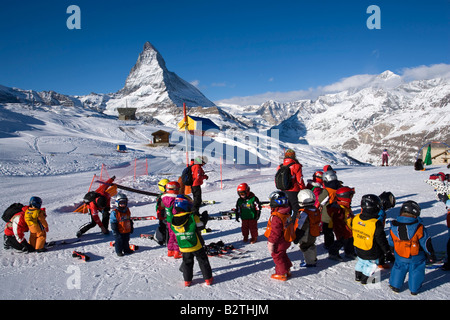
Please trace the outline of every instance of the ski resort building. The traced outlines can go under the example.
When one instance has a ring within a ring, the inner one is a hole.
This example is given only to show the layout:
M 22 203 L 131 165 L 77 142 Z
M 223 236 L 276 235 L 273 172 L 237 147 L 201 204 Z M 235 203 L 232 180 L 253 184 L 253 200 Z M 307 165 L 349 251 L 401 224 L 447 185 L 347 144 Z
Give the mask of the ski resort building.
M 194 116 L 187 116 L 187 129 L 191 135 L 208 135 L 210 136 L 213 135 L 213 131 L 219 131 L 220 129 L 212 120 L 205 118 Z M 185 122 L 183 118 L 178 124 L 178 131 L 185 131 Z

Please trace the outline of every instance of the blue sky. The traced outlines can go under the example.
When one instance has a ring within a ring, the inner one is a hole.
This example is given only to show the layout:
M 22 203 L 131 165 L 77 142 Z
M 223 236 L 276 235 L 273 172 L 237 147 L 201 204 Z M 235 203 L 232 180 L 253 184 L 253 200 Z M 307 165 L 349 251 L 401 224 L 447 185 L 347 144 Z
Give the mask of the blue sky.
M 212 101 L 226 100 L 239 102 L 239 97 L 271 96 L 269 94 L 303 91 L 336 83 L 345 78 L 361 74 L 377 74 L 389 69 L 400 74 L 418 67 L 432 67 L 439 75 L 441 65 L 447 72 L 450 61 L 450 4 L 449 0 L 427 1 L 382 1 L 378 0 L 332 1 L 234 1 L 199 0 L 195 1 L 113 1 L 55 0 L 51 1 L 2 1 L 0 13 L 0 84 L 24 89 L 53 90 L 64 94 L 81 95 L 92 92 L 109 93 L 121 89 L 145 42 L 150 41 L 162 54 L 169 70 L 195 85 Z M 67 7 L 73 4 L 81 8 L 81 30 L 69 30 L 65 24 L 70 15 L 66 13 Z M 377 5 L 381 11 L 381 29 L 367 29 L 366 21 L 372 15 L 365 12 L 370 5 Z

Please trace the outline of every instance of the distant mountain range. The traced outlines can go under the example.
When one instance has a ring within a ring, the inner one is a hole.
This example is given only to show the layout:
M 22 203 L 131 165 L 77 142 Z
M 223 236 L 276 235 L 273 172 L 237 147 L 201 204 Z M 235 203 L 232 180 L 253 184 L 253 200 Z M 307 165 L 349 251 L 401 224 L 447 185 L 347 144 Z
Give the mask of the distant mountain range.
M 382 150 L 386 148 L 390 152 L 392 164 L 411 164 L 420 146 L 429 141 L 436 140 L 450 144 L 449 126 L 450 122 L 450 80 L 442 78 L 404 82 L 401 77 L 390 71 L 383 72 L 364 84 L 338 93 L 322 95 L 314 100 L 302 100 L 291 102 L 268 101 L 260 105 L 248 106 L 216 105 L 208 99 L 194 86 L 167 69 L 163 56 L 147 41 L 143 49 L 125 81 L 124 87 L 116 93 L 104 94 L 93 93 L 83 96 L 66 96 L 53 91 L 38 92 L 0 86 L 0 104 L 13 103 L 36 105 L 78 107 L 94 110 L 109 115 L 117 115 L 117 108 L 130 107 L 137 108 L 137 116 L 153 123 L 174 127 L 181 118 L 183 102 L 188 105 L 190 114 L 207 117 L 212 120 L 224 130 L 228 129 L 241 130 L 253 129 L 258 130 L 279 129 L 280 140 L 293 147 L 298 144 L 320 146 L 344 153 L 363 162 L 379 164 Z

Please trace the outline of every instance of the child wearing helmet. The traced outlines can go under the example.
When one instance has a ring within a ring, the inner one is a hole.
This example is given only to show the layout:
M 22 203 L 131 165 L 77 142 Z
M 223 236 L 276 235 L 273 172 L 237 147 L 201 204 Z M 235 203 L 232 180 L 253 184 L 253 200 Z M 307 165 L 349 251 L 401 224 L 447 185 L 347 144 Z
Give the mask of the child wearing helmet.
M 243 241 L 247 242 L 250 233 L 250 243 L 253 244 L 257 241 L 258 231 L 257 222 L 260 216 L 261 212 L 261 205 L 259 200 L 251 190 L 247 183 L 240 183 L 237 188 L 237 193 L 239 197 L 236 203 L 236 221 L 242 220 L 241 230 L 243 237 Z
M 27 224 L 30 231 L 30 236 L 29 241 L 30 245 L 34 247 L 37 252 L 43 252 L 48 250 L 45 247 L 46 238 L 46 234 L 49 230 L 47 221 L 46 220 L 46 215 L 45 208 L 41 208 L 42 204 L 42 199 L 38 197 L 34 196 L 30 198 L 29 205 L 25 212 L 24 219 Z
M 128 199 L 126 195 L 122 193 L 118 193 L 116 200 L 117 208 L 113 209 L 110 215 L 110 223 L 113 233 L 115 240 L 115 251 L 118 256 L 122 256 L 125 254 L 130 254 L 134 252 L 130 248 L 129 242 L 130 238 L 130 234 L 133 233 L 133 222 L 131 219 L 131 215 L 130 211 L 128 207 Z
M 384 230 L 383 222 L 379 218 L 379 213 L 382 208 L 382 201 L 377 195 L 371 194 L 367 194 L 362 197 L 361 202 L 361 213 L 356 215 L 353 219 L 352 224 L 352 232 L 355 250 L 357 257 L 357 262 L 355 266 L 355 280 L 367 285 L 368 280 L 378 268 L 379 258 L 382 254 L 386 255 L 386 261 L 392 261 L 393 258 Z
M 292 263 L 286 252 L 295 238 L 295 222 L 291 216 L 291 208 L 286 194 L 282 191 L 274 191 L 269 196 L 271 211 L 271 215 L 268 221 L 266 231 L 264 234 L 268 239 L 267 246 L 275 264 L 275 273 L 271 275 L 271 278 L 276 280 L 285 281 L 291 276 L 290 269 L 292 267 Z
M 206 284 L 211 285 L 213 280 L 212 271 L 207 254 L 204 248 L 204 241 L 199 230 L 204 229 L 206 221 L 201 221 L 199 216 L 192 212 L 193 206 L 193 201 L 188 195 L 177 195 L 174 201 L 174 208 L 175 212 L 172 219 L 171 228 L 176 236 L 180 250 L 182 254 L 183 261 L 180 268 L 182 272 L 185 283 L 185 286 L 190 286 L 192 282 L 193 276 L 194 257 L 196 258 Z
M 333 231 L 335 235 L 335 240 L 329 249 L 329 254 L 328 258 L 334 260 L 339 261 L 343 260 L 338 251 L 343 247 L 345 256 L 346 257 L 352 260 L 356 258 L 353 242 L 353 236 L 351 226 L 352 220 L 354 217 L 351 207 L 351 203 L 354 193 L 355 193 L 354 188 L 346 187 L 342 187 L 336 190 L 336 200 L 338 207 L 329 211 L 333 225 Z
M 164 178 L 158 182 L 158 188 L 161 193 L 157 196 L 156 201 L 156 208 L 155 206 L 157 216 L 159 223 L 159 225 L 155 233 L 155 237 L 160 245 L 167 245 L 168 239 L 168 234 L 166 217 L 165 208 L 162 202 L 161 198 L 165 193 L 165 187 L 169 180 Z
M 313 191 L 308 189 L 304 189 L 299 192 L 298 197 L 300 208 L 300 217 L 298 220 L 298 226 L 296 230 L 296 238 L 294 241 L 295 244 L 299 244 L 299 247 L 304 257 L 304 261 L 299 265 L 302 267 L 312 267 L 316 266 L 317 260 L 317 252 L 315 242 L 320 233 L 321 212 L 315 205 L 316 201 L 316 197 Z
M 394 292 L 399 292 L 404 282 L 407 273 L 409 272 L 408 284 L 412 296 L 417 294 L 424 280 L 425 274 L 425 267 L 427 259 L 432 263 L 436 260 L 434 251 L 431 240 L 423 223 L 419 216 L 421 210 L 419 205 L 413 201 L 406 201 L 401 207 L 399 217 L 393 221 L 389 233 L 389 245 L 394 248 L 395 258 L 395 262 L 392 268 L 389 281 L 390 287 Z
M 176 260 L 182 257 L 177 241 L 175 233 L 172 231 L 171 226 L 173 215 L 176 213 L 174 205 L 175 199 L 179 193 L 180 188 L 180 184 L 176 181 L 169 181 L 165 186 L 166 191 L 161 197 L 161 202 L 165 209 L 165 213 L 167 225 L 168 235 L 167 246 L 168 252 L 167 257 L 174 257 Z

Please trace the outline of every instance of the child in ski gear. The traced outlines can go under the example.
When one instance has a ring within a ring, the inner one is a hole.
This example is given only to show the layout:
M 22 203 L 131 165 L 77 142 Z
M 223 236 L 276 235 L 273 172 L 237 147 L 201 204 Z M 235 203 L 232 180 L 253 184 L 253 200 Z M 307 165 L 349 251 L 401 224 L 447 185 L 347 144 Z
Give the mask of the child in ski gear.
M 113 183 L 115 176 L 113 176 L 103 183 L 95 190 L 98 195 L 95 199 L 87 203 L 88 209 L 89 214 L 91 218 L 90 222 L 80 227 L 80 228 L 76 235 L 77 237 L 81 237 L 84 233 L 98 225 L 102 233 L 106 235 L 109 234 L 108 228 L 110 217 L 110 210 L 111 194 L 107 190 Z M 98 216 L 100 211 L 102 214 L 102 219 Z
M 46 218 L 45 208 L 41 209 L 42 203 L 42 199 L 38 197 L 34 196 L 30 198 L 29 206 L 26 210 L 24 216 L 25 222 L 27 223 L 30 233 L 29 243 L 34 247 L 37 252 L 42 252 L 46 251 L 45 246 L 46 238 L 46 234 L 48 231 L 48 224 Z
M 108 198 L 102 195 L 100 195 L 92 201 L 88 203 L 88 210 L 91 218 L 90 222 L 80 227 L 80 228 L 76 235 L 77 237 L 81 237 L 85 233 L 97 225 L 99 226 L 103 234 L 109 234 L 108 230 L 104 227 L 103 223 L 100 219 L 98 214 L 108 206 L 109 206 L 108 202 Z
M 296 154 L 294 150 L 289 149 L 285 152 L 282 166 L 289 166 L 292 179 L 291 180 L 291 188 L 281 191 L 284 191 L 288 198 L 293 215 L 297 215 L 300 208 L 298 204 L 298 200 L 297 196 L 299 191 L 305 188 L 305 184 L 303 180 L 302 170 L 302 166 L 296 158 Z M 281 165 L 277 167 L 277 171 L 280 169 Z
M 27 252 L 32 252 L 36 249 L 30 244 L 29 244 L 25 238 L 25 232 L 29 231 L 28 225 L 25 221 L 25 212 L 28 208 L 28 206 L 24 206 L 21 211 L 15 214 L 6 225 L 4 231 L 4 248 L 7 249 L 13 248 L 17 250 Z
M 324 170 L 323 178 L 324 188 L 328 194 L 328 203 L 324 206 L 324 210 L 322 210 L 322 229 L 324 237 L 324 245 L 327 250 L 330 248 L 334 241 L 333 224 L 331 217 L 331 212 L 337 210 L 339 207 L 336 201 L 336 190 L 341 186 L 341 182 L 338 179 L 336 174 L 334 170 L 326 166 L 325 165 Z
M 194 257 L 196 258 L 202 273 L 204 279 L 207 285 L 211 285 L 213 280 L 212 271 L 207 254 L 204 248 L 204 241 L 201 235 L 200 230 L 204 228 L 206 224 L 206 221 L 201 221 L 199 216 L 194 214 L 192 211 L 193 207 L 193 202 L 189 196 L 183 195 L 178 195 L 174 201 L 174 208 L 176 213 L 173 216 L 171 227 L 175 234 L 182 254 L 183 261 L 180 267 L 185 282 L 185 286 L 190 286 L 193 276 Z
M 174 205 L 175 199 L 179 193 L 180 187 L 179 183 L 175 181 L 169 181 L 165 186 L 166 193 L 161 196 L 161 200 L 162 204 L 165 208 L 166 221 L 167 223 L 168 237 L 167 246 L 168 252 L 167 257 L 174 257 L 176 260 L 182 257 L 177 241 L 176 236 L 171 227 L 173 216 L 176 212 Z
M 260 216 L 261 212 L 261 205 L 259 200 L 250 189 L 247 183 L 241 183 L 237 188 L 237 192 L 239 197 L 236 203 L 236 221 L 242 220 L 241 230 L 243 237 L 243 241 L 247 243 L 249 234 L 251 234 L 250 243 L 256 243 L 258 235 L 258 231 L 257 222 Z
M 323 182 L 323 172 L 321 171 L 316 171 L 313 175 L 313 176 L 312 180 L 307 180 L 307 183 L 306 188 L 312 190 L 315 196 L 315 207 L 321 210 L 323 206 L 327 204 L 329 198 L 328 196 L 328 192 L 321 197 L 321 193 L 322 194 L 324 189 Z
M 204 172 L 202 167 L 206 164 L 208 160 L 206 156 L 199 156 L 194 159 L 194 164 L 192 165 L 192 169 L 193 183 L 191 187 L 191 190 L 193 198 L 193 212 L 199 216 L 199 209 L 202 203 L 202 195 L 201 186 L 203 183 L 203 181 L 208 179 L 208 176 Z
M 316 266 L 317 260 L 317 252 L 315 243 L 316 239 L 320 234 L 320 230 L 321 214 L 319 209 L 315 205 L 316 201 L 316 197 L 312 190 L 304 189 L 299 192 L 298 197 L 301 212 L 300 217 L 298 220 L 298 226 L 296 230 L 296 238 L 294 241 L 295 244 L 299 244 L 299 247 L 304 257 L 304 262 L 300 264 L 303 267 L 312 267 Z M 302 221 L 304 217 L 304 223 Z
M 168 241 L 168 231 L 166 217 L 166 211 L 161 199 L 165 192 L 165 187 L 168 182 L 171 182 L 167 179 L 161 179 L 158 183 L 158 187 L 161 193 L 156 199 L 156 212 L 159 223 L 159 225 L 155 233 L 155 237 L 160 245 L 167 245 Z
M 336 200 L 338 207 L 331 210 L 333 229 L 336 239 L 330 247 L 328 259 L 329 258 L 333 260 L 342 261 L 342 258 L 339 254 L 339 250 L 344 247 L 345 258 L 356 259 L 355 250 L 353 244 L 353 236 L 351 226 L 354 216 L 351 207 L 351 203 L 354 193 L 355 193 L 354 188 L 346 187 L 342 187 L 336 190 Z
M 130 238 L 130 234 L 133 233 L 133 222 L 131 219 L 131 215 L 130 211 L 128 207 L 128 199 L 125 194 L 119 193 L 116 200 L 117 207 L 111 211 L 110 220 L 111 227 L 115 240 L 115 251 L 118 256 L 122 256 L 125 254 L 130 254 L 134 252 L 130 248 L 129 242 Z
M 357 256 L 357 262 L 355 266 L 355 280 L 359 281 L 363 284 L 367 284 L 368 279 L 377 269 L 379 262 L 379 258 L 381 254 L 385 254 L 388 261 L 393 261 L 393 257 L 388 243 L 382 222 L 378 219 L 380 211 L 382 207 L 382 203 L 379 197 L 373 194 L 367 194 L 362 197 L 361 202 L 361 213 L 354 217 L 352 223 L 352 232 L 354 240 L 354 245 Z
M 388 159 L 390 156 L 387 151 L 387 149 L 384 149 L 382 153 L 382 166 L 386 166 L 384 165 L 388 166 Z
M 267 246 L 275 264 L 275 273 L 271 275 L 271 278 L 277 280 L 286 281 L 291 276 L 290 269 L 292 267 L 292 263 L 286 252 L 295 238 L 295 226 L 291 216 L 291 209 L 285 192 L 281 191 L 274 191 L 269 196 L 271 211 L 271 215 L 268 222 L 265 235 L 268 239 Z
M 431 263 L 436 260 L 431 240 L 423 223 L 420 217 L 420 207 L 415 201 L 406 201 L 401 207 L 399 217 L 393 221 L 389 233 L 389 246 L 394 247 L 395 257 L 395 262 L 392 268 L 389 281 L 391 289 L 395 292 L 399 292 L 404 282 L 407 273 L 409 272 L 408 283 L 411 294 L 417 294 L 424 280 L 427 258 Z

